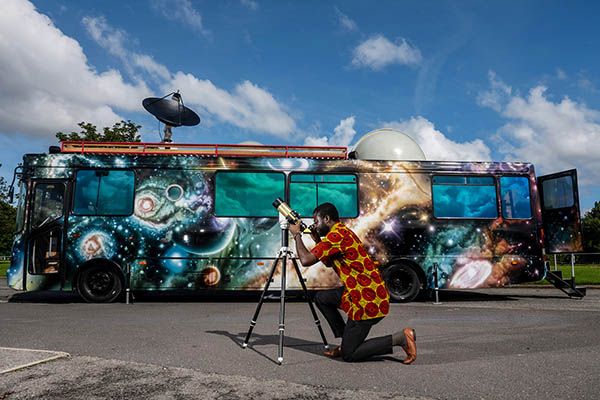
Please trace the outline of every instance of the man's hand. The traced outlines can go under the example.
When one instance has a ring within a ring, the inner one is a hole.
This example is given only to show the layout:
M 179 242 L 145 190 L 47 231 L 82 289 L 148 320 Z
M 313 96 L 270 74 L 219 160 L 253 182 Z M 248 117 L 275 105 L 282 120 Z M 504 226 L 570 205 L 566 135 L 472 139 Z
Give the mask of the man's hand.
M 301 233 L 302 229 L 300 225 L 301 224 L 289 224 L 289 230 L 292 235 L 292 236 L 296 236 L 299 233 Z

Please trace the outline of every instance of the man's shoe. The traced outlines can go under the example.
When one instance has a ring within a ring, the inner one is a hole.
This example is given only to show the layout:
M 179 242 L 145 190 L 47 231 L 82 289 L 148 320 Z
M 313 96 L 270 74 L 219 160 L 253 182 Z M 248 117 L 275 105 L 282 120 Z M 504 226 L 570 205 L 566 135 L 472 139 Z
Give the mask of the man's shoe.
M 416 337 L 416 331 L 412 328 L 406 328 L 403 330 L 406 340 L 406 345 L 402 346 L 403 350 L 406 352 L 407 356 L 403 361 L 403 364 L 412 364 L 416 360 L 417 356 Z
M 323 354 L 327 357 L 332 358 L 338 358 L 342 356 L 341 346 L 336 346 L 328 350 L 325 350 Z

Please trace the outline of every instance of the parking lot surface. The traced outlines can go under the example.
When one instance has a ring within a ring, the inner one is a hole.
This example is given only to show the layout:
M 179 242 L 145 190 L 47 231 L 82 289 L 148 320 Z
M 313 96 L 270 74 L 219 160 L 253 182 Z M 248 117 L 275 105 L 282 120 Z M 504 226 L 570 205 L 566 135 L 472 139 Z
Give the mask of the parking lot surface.
M 518 288 L 465 292 L 442 293 L 442 305 L 435 305 L 425 299 L 409 304 L 393 304 L 390 315 L 372 329 L 371 336 L 388 334 L 410 325 L 417 330 L 418 360 L 408 367 L 400 362 L 404 355 L 400 349 L 393 355 L 362 363 L 349 364 L 323 357 L 319 336 L 306 303 L 302 301 L 288 301 L 286 308 L 284 365 L 277 365 L 277 337 L 278 302 L 266 303 L 262 310 L 248 349 L 240 347 L 256 305 L 256 298 L 139 297 L 134 304 L 87 304 L 70 295 L 0 293 L 9 302 L 0 304 L 0 346 L 61 351 L 71 354 L 71 358 L 57 360 L 19 371 L 0 375 L 0 398 L 33 398 L 43 393 L 51 397 L 70 386 L 76 399 L 79 386 L 92 390 L 95 386 L 101 398 L 125 393 L 131 396 L 148 384 L 145 379 L 158 379 L 153 393 L 138 392 L 143 397 L 218 398 L 355 398 L 359 389 L 363 398 L 504 399 L 524 398 L 535 399 L 595 399 L 599 397 L 597 378 L 600 374 L 600 346 L 597 334 L 600 328 L 600 290 L 590 290 L 583 300 L 571 300 L 555 289 Z M 324 326 L 328 339 L 335 344 L 329 328 Z M 228 387 L 229 392 L 217 391 L 218 387 Z

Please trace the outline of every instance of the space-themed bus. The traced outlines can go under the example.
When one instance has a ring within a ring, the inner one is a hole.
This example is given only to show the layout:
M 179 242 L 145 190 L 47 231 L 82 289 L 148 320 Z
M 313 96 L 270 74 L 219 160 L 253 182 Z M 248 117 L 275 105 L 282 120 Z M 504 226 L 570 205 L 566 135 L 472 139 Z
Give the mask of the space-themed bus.
M 116 299 L 128 288 L 137 291 L 196 290 L 215 291 L 262 290 L 281 245 L 281 228 L 273 200 L 283 198 L 310 224 L 314 207 L 324 202 L 336 204 L 343 222 L 362 238 L 369 253 L 378 261 L 393 299 L 410 302 L 424 288 L 483 288 L 544 279 L 547 273 L 544 254 L 581 251 L 582 244 L 576 174 L 574 170 L 536 178 L 533 165 L 525 162 L 473 162 L 427 161 L 410 137 L 385 129 L 364 136 L 350 154 L 345 147 L 328 147 L 65 142 L 44 154 L 26 154 L 18 174 L 17 230 L 7 275 L 9 287 L 20 290 L 76 290 L 88 302 L 108 302 Z M 336 273 L 322 264 L 301 270 L 309 289 L 316 290 L 340 285 Z M 301 289 L 295 274 L 288 274 L 288 289 Z

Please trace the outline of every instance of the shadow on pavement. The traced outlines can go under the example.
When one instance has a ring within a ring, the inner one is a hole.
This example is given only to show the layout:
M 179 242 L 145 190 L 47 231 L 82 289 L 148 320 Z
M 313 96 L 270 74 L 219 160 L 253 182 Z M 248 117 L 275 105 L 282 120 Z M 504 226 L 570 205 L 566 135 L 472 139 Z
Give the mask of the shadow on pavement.
M 285 353 L 285 348 L 291 348 L 315 355 L 321 357 L 326 357 L 323 355 L 324 347 L 322 342 L 309 341 L 285 335 L 284 340 L 284 355 Z M 279 335 L 263 335 L 253 332 L 247 348 L 264 358 L 277 365 L 278 363 L 275 357 L 271 357 L 257 349 L 256 347 L 270 345 L 279 345 Z M 205 332 L 207 333 L 219 335 L 227 337 L 241 349 L 244 349 L 242 344 L 247 332 L 241 332 L 236 334 L 226 331 L 214 330 Z M 370 362 L 377 361 L 390 361 L 401 362 L 402 359 L 387 355 L 389 356 L 372 357 L 366 361 Z M 343 362 L 342 358 L 334 359 L 334 361 Z
M 308 340 L 291 337 L 286 335 L 284 338 L 284 347 L 291 348 L 316 355 L 322 356 L 324 345 L 320 342 L 308 341 Z M 278 345 L 279 341 L 279 335 L 264 335 L 253 332 L 248 344 L 247 348 L 264 358 L 276 364 L 278 364 L 277 360 L 260 351 L 255 347 L 269 345 Z M 230 339 L 237 346 L 243 350 L 242 344 L 247 332 L 241 332 L 236 334 L 226 331 L 214 330 L 212 331 L 206 331 L 206 333 L 214 334 L 224 336 Z

